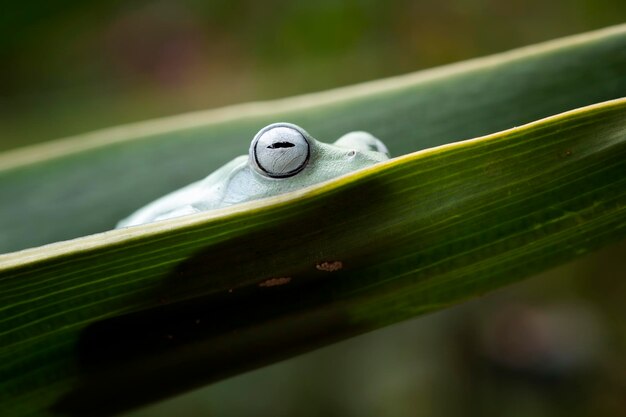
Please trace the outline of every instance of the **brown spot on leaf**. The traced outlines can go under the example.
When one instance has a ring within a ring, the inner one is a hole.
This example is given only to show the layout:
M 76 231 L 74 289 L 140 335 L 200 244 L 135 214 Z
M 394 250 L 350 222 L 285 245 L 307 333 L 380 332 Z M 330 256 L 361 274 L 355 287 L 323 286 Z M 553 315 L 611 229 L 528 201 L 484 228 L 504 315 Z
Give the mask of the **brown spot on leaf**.
M 316 269 L 317 269 L 321 271 L 332 272 L 340 270 L 343 268 L 343 263 L 340 261 L 333 261 L 331 262 L 324 262 L 316 265 Z
M 271 287 L 283 285 L 287 284 L 291 281 L 292 277 L 281 277 L 277 278 L 272 278 L 262 282 L 258 285 L 261 287 Z

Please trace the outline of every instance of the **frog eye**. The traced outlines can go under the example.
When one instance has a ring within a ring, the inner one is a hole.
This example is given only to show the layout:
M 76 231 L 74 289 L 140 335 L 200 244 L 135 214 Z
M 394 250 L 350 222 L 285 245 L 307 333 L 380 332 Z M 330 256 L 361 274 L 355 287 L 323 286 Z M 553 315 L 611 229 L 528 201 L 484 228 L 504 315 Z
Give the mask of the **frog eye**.
M 255 137 L 252 142 L 250 150 L 250 158 L 254 165 L 261 174 L 274 178 L 284 178 L 292 176 L 301 171 L 306 165 L 308 161 L 310 153 L 310 145 L 307 139 L 308 134 L 297 126 L 284 123 L 268 126 L 260 131 Z

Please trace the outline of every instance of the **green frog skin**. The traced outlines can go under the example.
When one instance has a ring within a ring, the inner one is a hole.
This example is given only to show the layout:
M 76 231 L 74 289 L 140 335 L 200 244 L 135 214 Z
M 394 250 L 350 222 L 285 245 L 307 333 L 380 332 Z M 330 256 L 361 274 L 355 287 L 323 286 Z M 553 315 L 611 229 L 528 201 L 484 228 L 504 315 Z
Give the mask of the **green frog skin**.
M 389 159 L 388 150 L 382 142 L 367 132 L 352 132 L 345 135 L 332 144 L 319 142 L 300 127 L 289 123 L 274 123 L 260 130 L 252 140 L 248 155 L 238 156 L 205 178 L 162 197 L 140 209 L 117 224 L 118 228 L 138 225 L 206 211 L 273 196 L 296 190 L 329 180 Z

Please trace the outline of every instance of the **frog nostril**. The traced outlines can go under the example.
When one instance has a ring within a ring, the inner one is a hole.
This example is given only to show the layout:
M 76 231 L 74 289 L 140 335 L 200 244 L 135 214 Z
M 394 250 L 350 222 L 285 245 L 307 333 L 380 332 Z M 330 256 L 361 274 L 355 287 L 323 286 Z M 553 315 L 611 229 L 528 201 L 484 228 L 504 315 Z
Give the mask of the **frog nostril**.
M 290 142 L 282 141 L 284 142 L 275 142 L 268 146 L 266 147 L 269 149 L 288 148 L 293 147 L 296 145 Z

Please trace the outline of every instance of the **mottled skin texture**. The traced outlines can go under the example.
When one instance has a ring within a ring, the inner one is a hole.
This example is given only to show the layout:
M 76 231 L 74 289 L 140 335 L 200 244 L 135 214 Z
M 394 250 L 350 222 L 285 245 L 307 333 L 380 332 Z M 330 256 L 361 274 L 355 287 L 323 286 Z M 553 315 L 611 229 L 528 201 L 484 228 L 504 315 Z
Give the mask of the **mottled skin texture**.
M 277 123 L 261 129 L 252 142 L 248 155 L 237 157 L 202 180 L 193 183 L 152 202 L 118 223 L 117 228 L 143 224 L 224 207 L 253 200 L 274 196 L 316 184 L 374 164 L 389 159 L 388 152 L 383 143 L 366 132 L 352 132 L 345 135 L 332 144 L 323 143 L 316 140 L 300 127 L 286 123 Z

